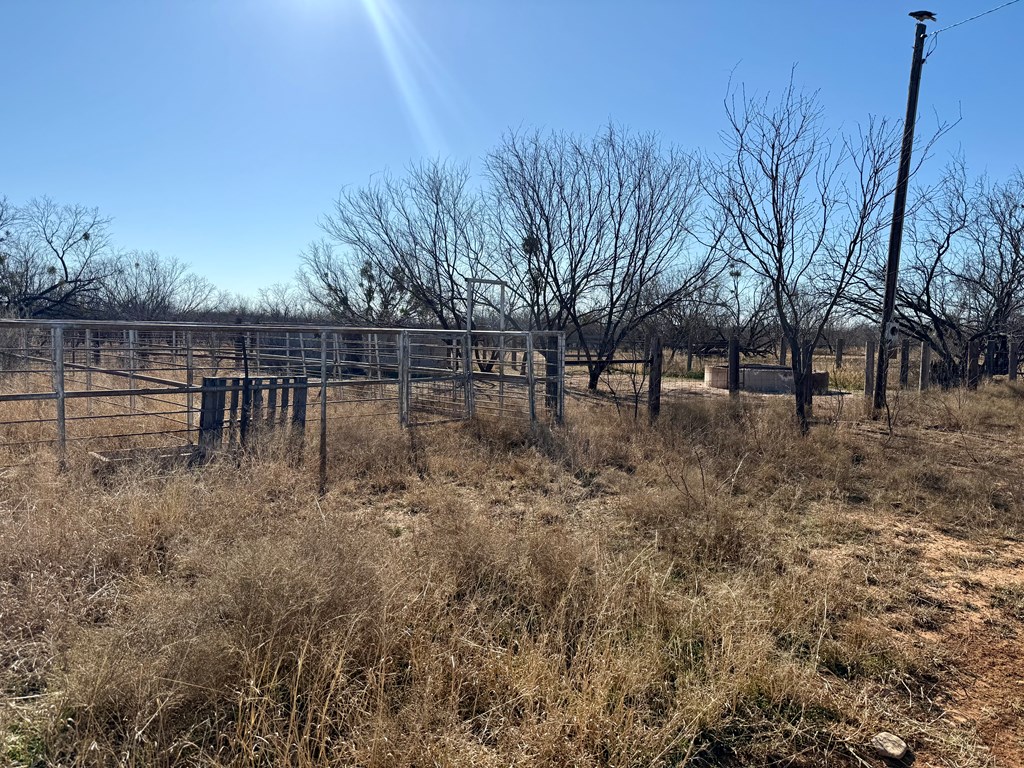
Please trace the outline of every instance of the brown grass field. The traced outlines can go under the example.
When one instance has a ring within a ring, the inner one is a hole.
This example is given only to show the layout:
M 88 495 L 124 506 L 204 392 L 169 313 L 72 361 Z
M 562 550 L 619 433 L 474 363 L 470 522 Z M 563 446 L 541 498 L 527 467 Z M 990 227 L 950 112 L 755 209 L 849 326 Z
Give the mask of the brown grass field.
M 820 398 L 811 435 L 800 437 L 788 398 L 677 397 L 668 402 L 656 427 L 584 398 L 571 400 L 564 430 L 479 421 L 403 432 L 389 419 L 332 421 L 328 493 L 318 499 L 313 455 L 300 467 L 272 444 L 193 470 L 138 466 L 99 477 L 79 455 L 60 473 L 45 449 L 0 457 L 13 466 L 0 476 L 1 764 L 12 766 L 542 766 L 883 765 L 867 743 L 875 732 L 888 729 L 908 741 L 918 766 L 1012 766 L 1024 764 L 1024 578 L 1024 457 L 1024 388 L 996 382 L 976 392 L 900 393 L 890 422 L 863 418 L 861 398 Z

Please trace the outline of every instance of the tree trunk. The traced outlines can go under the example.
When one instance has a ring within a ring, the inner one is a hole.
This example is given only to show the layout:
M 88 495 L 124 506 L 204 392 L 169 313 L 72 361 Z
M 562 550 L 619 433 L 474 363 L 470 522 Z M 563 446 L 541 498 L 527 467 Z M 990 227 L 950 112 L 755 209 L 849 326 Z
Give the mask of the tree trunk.
M 802 345 L 794 341 L 790 343 L 791 359 L 791 367 L 794 378 L 794 392 L 797 418 L 799 422 L 801 433 L 806 435 L 809 430 L 813 397 L 813 345 L 806 344 Z

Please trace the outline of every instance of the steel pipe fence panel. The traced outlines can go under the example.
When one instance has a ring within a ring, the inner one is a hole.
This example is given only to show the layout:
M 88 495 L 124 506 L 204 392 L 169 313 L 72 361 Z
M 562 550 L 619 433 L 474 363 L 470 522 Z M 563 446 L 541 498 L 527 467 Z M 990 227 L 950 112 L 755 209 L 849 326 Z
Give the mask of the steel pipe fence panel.
M 219 424 L 223 441 L 244 442 L 237 432 L 252 423 L 282 423 L 301 404 L 301 426 L 306 429 L 308 400 L 311 426 L 353 418 L 395 419 L 400 425 L 413 427 L 481 416 L 527 420 L 562 418 L 564 395 L 564 335 L 516 331 L 370 328 L 286 325 L 207 325 L 195 323 L 146 323 L 103 321 L 0 321 L 0 446 L 50 446 L 62 457 L 71 445 L 89 448 L 149 448 L 183 446 L 201 447 L 205 417 Z

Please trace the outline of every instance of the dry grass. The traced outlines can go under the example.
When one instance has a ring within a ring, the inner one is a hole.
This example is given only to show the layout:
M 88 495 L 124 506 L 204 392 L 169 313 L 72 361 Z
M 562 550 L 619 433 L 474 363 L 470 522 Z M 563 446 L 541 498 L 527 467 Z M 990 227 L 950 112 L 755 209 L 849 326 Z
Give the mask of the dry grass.
M 1024 485 L 1016 446 L 1023 435 L 1021 390 L 995 385 L 977 394 L 939 393 L 903 401 L 893 425 L 844 419 L 799 438 L 787 400 L 694 398 L 671 404 L 655 429 L 596 406 L 577 406 L 563 431 L 484 422 L 409 432 L 367 418 L 332 421 L 329 492 L 317 499 L 313 472 L 272 449 L 194 470 L 127 469 L 108 479 L 94 477 L 84 462 L 59 475 L 50 463 L 25 464 L 0 477 L 0 606 L 5 762 L 12 765 L 395 766 L 456 765 L 875 765 L 865 742 L 881 727 L 902 734 L 925 761 L 968 766 L 990 762 L 982 720 L 947 716 L 957 682 L 947 589 L 968 572 L 940 570 L 940 544 L 994 574 L 1001 553 L 1024 531 Z M 1019 587 L 993 579 L 990 606 L 1002 632 L 1020 630 Z

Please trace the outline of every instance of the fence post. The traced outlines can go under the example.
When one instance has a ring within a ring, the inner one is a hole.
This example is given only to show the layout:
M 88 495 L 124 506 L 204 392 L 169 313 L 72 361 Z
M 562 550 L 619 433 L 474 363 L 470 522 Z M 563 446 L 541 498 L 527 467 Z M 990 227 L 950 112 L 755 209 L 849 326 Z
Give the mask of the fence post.
M 529 416 L 531 424 L 536 424 L 536 400 L 535 385 L 533 336 L 532 332 L 527 332 L 526 339 L 526 353 L 524 357 L 524 365 L 526 370 L 526 374 L 528 394 L 528 404 Z
M 295 386 L 292 396 L 291 435 L 291 442 L 293 446 L 295 463 L 298 464 L 301 460 L 304 449 L 308 394 L 308 379 L 304 377 L 294 377 L 293 381 Z M 288 391 L 287 387 L 282 394 L 282 419 L 284 418 L 286 402 L 284 393 Z
M 919 382 L 919 391 L 924 391 L 929 388 L 930 380 L 931 358 L 931 348 L 928 342 L 922 342 L 921 347 L 920 375 Z
M 192 433 L 194 429 L 194 395 L 192 390 L 194 379 L 193 360 L 192 337 L 192 331 L 187 331 L 185 335 L 185 343 L 186 347 L 185 354 L 186 358 L 185 362 L 186 374 L 186 407 L 187 437 L 190 445 L 192 441 Z
M 399 422 L 401 427 L 408 427 L 410 422 L 410 348 L 408 331 L 400 331 L 398 337 L 397 351 L 398 355 L 398 387 L 399 409 Z
M 319 478 L 318 491 L 321 496 L 326 492 L 327 472 L 327 360 L 328 334 L 326 330 L 322 330 L 321 335 L 320 386 L 320 434 L 319 457 Z
M 86 329 L 85 334 L 85 384 L 87 393 L 92 391 L 92 344 L 93 342 L 91 329 Z M 93 412 L 93 408 L 92 397 L 86 398 L 86 414 L 91 416 Z
M 468 419 L 473 417 L 474 413 L 472 363 L 472 343 L 471 334 L 468 329 L 464 334 L 463 345 L 464 387 L 464 397 L 465 417 Z
M 649 421 L 654 422 L 660 414 L 661 400 L 661 386 L 663 359 L 663 354 L 660 337 L 656 335 L 652 338 L 650 353 L 650 364 L 648 394 L 648 407 Z
M 131 390 L 135 390 L 136 356 L 137 333 L 134 329 L 127 332 L 128 339 L 129 377 L 129 386 Z M 133 415 L 136 411 L 136 400 L 134 392 L 129 397 L 129 410 Z
M 267 380 L 267 413 L 266 420 L 268 427 L 273 428 L 277 421 L 278 386 L 280 382 L 279 377 L 269 377 Z
M 739 362 L 740 358 L 739 349 L 739 341 L 738 337 L 734 335 L 729 339 L 728 358 L 728 390 L 730 395 L 734 396 L 738 394 L 740 387 L 740 375 Z
M 687 339 L 687 353 L 686 372 L 688 373 L 692 372 L 693 355 L 692 340 L 692 336 L 688 334 Z
M 865 398 L 870 401 L 873 397 L 874 392 L 875 342 L 873 339 L 869 339 L 866 344 L 865 365 Z
M 225 397 L 226 393 L 226 379 L 214 377 L 203 377 L 202 382 L 202 392 L 198 442 L 200 450 L 200 456 L 203 461 L 208 460 L 221 442 L 223 430 Z
M 53 381 L 56 398 L 56 421 L 58 456 L 59 463 L 62 468 L 66 465 L 67 447 L 66 424 L 66 406 L 64 372 L 64 361 L 63 348 L 64 340 L 62 327 L 58 326 L 51 330 L 51 340 L 53 367 Z
M 844 338 L 840 337 L 837 341 L 835 355 L 835 367 L 838 371 L 842 366 L 844 349 Z
M 979 346 L 977 340 L 972 340 L 968 342 L 967 353 L 967 385 L 969 389 L 976 389 L 978 385 L 980 376 L 979 365 Z
M 252 381 L 248 376 L 241 378 L 241 409 L 240 414 L 239 437 L 240 443 L 243 447 L 247 441 L 250 423 L 252 419 L 253 391 Z
M 1018 349 L 1018 342 L 1014 340 L 1009 341 L 1008 358 L 1008 381 L 1014 381 L 1017 379 L 1018 359 L 1019 350 Z
M 565 366 L 565 356 L 566 352 L 565 341 L 565 335 L 563 330 L 558 336 L 558 361 L 557 384 L 558 388 L 556 414 L 556 423 L 560 425 L 564 423 Z
M 907 388 L 909 381 L 909 371 L 910 367 L 909 363 L 910 347 L 910 342 L 908 338 L 904 338 L 901 342 L 900 353 L 900 359 L 899 380 L 901 389 Z

